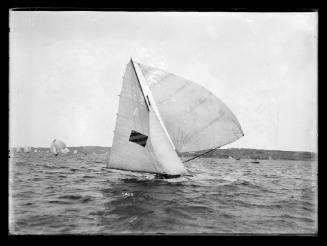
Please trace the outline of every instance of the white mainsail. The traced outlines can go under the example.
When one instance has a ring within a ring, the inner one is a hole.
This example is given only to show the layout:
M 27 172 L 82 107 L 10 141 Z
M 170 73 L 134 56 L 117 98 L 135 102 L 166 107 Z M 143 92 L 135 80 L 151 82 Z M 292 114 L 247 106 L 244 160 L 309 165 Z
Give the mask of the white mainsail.
M 117 116 L 112 147 L 109 158 L 108 167 L 110 168 L 143 172 L 172 174 L 172 175 L 185 173 L 186 171 L 170 143 L 168 138 L 159 120 L 159 117 L 153 108 L 156 102 L 150 101 L 151 96 L 149 91 L 141 86 L 140 81 L 143 78 L 138 78 L 135 67 L 132 60 L 128 64 L 124 75 L 122 88 L 119 101 L 119 108 Z M 167 155 L 166 159 L 162 159 L 163 153 L 162 147 L 157 146 L 157 144 L 164 145 L 169 145 L 164 147 Z M 167 163 L 167 158 L 174 162 Z M 144 94 L 143 89 L 148 93 Z M 154 142 L 156 146 L 152 146 Z
M 131 59 L 126 68 L 121 91 L 113 141 L 108 163 L 109 168 L 133 171 L 179 175 L 187 172 L 176 152 L 202 150 L 224 145 L 234 141 L 244 135 L 236 118 L 228 108 L 216 97 L 201 86 L 172 74 L 134 62 Z
M 244 135 L 239 122 L 229 108 L 219 99 L 213 94 L 202 86 L 183 78 L 159 69 L 148 66 L 142 64 L 138 64 L 147 83 L 152 94 L 164 123 L 175 146 L 178 152 L 200 151 L 219 147 L 235 141 Z

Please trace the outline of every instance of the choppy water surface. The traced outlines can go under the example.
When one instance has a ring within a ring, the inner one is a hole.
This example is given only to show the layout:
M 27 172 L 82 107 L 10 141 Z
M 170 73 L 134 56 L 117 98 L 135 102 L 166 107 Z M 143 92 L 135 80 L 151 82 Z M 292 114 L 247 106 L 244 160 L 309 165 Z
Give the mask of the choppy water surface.
M 152 175 L 118 171 L 107 169 L 105 161 L 95 155 L 71 154 L 55 156 L 45 153 L 17 153 L 10 161 L 10 232 L 17 234 L 96 234 L 145 233 L 275 233 L 315 233 L 317 226 L 317 195 L 316 191 L 317 175 L 317 162 L 263 160 L 258 165 L 247 160 L 231 160 L 208 158 L 200 158 L 185 164 L 192 176 L 168 180 L 155 180 Z

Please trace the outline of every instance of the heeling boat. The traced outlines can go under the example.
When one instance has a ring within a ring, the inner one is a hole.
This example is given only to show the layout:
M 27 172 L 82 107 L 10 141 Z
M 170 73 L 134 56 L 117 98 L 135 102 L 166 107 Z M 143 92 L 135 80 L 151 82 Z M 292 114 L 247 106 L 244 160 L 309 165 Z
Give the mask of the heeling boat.
M 168 178 L 181 176 L 188 173 L 176 152 L 206 151 L 201 156 L 222 146 L 235 141 L 244 135 L 238 120 L 225 104 L 209 91 L 201 86 L 188 80 L 160 69 L 137 63 L 131 59 L 126 68 L 119 100 L 119 104 L 112 146 L 108 164 L 108 168 L 157 174 L 157 178 Z

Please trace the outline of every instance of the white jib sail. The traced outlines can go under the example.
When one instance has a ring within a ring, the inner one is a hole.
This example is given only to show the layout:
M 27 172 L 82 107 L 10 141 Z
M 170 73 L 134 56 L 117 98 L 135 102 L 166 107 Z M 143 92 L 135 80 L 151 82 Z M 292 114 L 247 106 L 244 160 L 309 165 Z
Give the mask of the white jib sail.
M 180 152 L 187 152 L 205 150 L 225 145 L 235 141 L 244 135 L 240 125 L 236 117 L 226 105 L 222 101 L 209 91 L 201 86 L 193 82 L 162 70 L 141 64 L 138 64 L 156 103 L 165 126 L 173 142 L 176 149 Z
M 168 164 L 166 162 L 167 159 L 161 159 L 161 148 L 152 144 L 164 144 L 169 143 L 168 138 L 165 143 L 161 138 L 167 137 L 164 132 L 161 126 L 157 116 L 152 107 L 155 103 L 151 101 L 151 107 L 149 107 L 146 101 L 149 97 L 145 98 L 132 61 L 128 63 L 124 76 L 122 88 L 119 101 L 119 106 L 111 151 L 109 158 L 108 167 L 116 169 L 135 171 L 154 173 L 158 173 L 177 174 L 186 172 L 180 168 L 172 168 L 173 162 Z M 157 131 L 158 126 L 161 132 L 153 136 L 151 134 Z M 169 144 L 171 152 L 174 148 Z
M 150 118 L 150 137 L 154 153 L 157 160 L 163 168 L 165 173 L 173 175 L 183 174 L 186 173 L 186 170 L 166 135 L 165 131 L 164 131 L 158 118 L 151 107 L 149 112 Z

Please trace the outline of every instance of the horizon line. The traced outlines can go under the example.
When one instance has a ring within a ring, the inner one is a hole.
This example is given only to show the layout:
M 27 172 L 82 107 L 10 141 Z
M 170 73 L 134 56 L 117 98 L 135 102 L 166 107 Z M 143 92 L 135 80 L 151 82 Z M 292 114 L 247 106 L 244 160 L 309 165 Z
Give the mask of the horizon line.
M 240 148 L 234 147 L 230 147 L 232 148 L 219 148 L 216 150 L 239 149 L 243 149 L 256 150 L 273 151 L 281 151 L 298 152 L 305 152 L 318 153 L 318 151 L 302 150 L 292 150 L 274 149 L 267 149 L 248 147 L 244 147 Z M 107 148 L 111 148 L 112 146 L 91 145 L 80 145 L 78 146 L 67 146 L 67 148 L 87 147 L 98 147 Z M 38 146 L 40 147 L 36 147 L 29 145 L 23 145 L 25 146 L 21 146 L 9 147 L 9 149 L 14 148 L 22 148 L 26 147 L 39 148 L 51 148 L 49 147 L 44 147 Z M 180 152 L 182 153 L 197 152 L 206 151 L 204 150 L 198 150 L 200 151 L 196 151 Z

